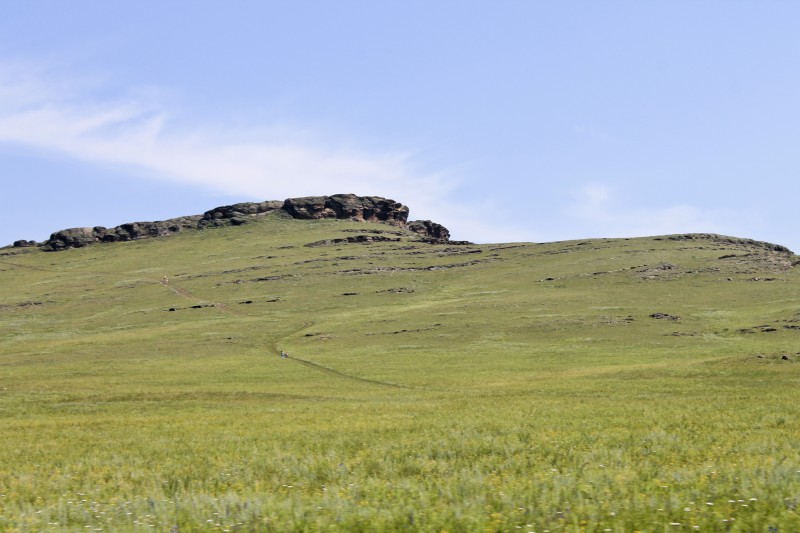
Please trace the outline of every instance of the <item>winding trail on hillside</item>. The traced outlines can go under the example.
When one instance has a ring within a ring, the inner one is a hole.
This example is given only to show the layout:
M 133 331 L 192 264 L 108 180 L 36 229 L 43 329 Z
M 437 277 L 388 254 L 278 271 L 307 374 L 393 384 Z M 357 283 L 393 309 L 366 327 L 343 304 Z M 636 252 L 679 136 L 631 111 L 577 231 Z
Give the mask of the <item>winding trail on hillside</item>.
M 337 370 L 319 363 L 287 354 L 286 359 L 293 361 L 328 374 L 354 381 L 386 387 L 409 389 L 428 390 L 422 388 L 409 385 L 365 378 Z M 281 341 L 313 325 L 313 322 L 304 322 L 303 325 L 281 337 Z M 273 345 L 274 354 L 279 356 L 281 351 L 279 347 L 280 340 Z
M 396 383 L 378 380 L 374 380 L 353 375 L 307 360 L 292 356 L 287 356 L 289 360 L 295 361 L 308 367 L 317 369 L 326 373 L 337 376 L 360 382 L 365 383 L 396 388 L 414 389 L 418 389 L 419 387 Z
M 306 321 L 300 326 L 291 331 L 286 334 L 273 344 L 273 351 L 275 355 L 279 355 L 281 350 L 279 345 L 281 341 L 300 332 L 305 329 L 315 324 L 311 321 Z

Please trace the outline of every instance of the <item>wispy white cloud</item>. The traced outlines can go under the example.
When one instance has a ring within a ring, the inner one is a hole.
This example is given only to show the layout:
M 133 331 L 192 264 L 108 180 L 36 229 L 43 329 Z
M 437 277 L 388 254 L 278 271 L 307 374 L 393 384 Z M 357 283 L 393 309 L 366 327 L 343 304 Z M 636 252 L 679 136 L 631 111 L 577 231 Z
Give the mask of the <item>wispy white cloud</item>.
M 426 213 L 439 204 L 456 183 L 443 172 L 427 172 L 416 168 L 412 151 L 370 151 L 335 141 L 333 135 L 318 134 L 311 140 L 304 130 L 255 124 L 246 127 L 209 124 L 179 125 L 168 107 L 155 98 L 134 94 L 109 97 L 92 85 L 47 75 L 47 71 L 16 65 L 0 64 L 0 142 L 96 164 L 113 166 L 150 179 L 167 180 L 203 188 L 226 195 L 270 199 L 345 192 L 392 197 Z
M 650 199 L 647 206 L 631 206 L 622 201 L 614 189 L 605 184 L 586 184 L 572 192 L 572 201 L 568 206 L 566 212 L 567 217 L 582 227 L 590 228 L 591 236 L 600 237 L 625 237 L 658 235 L 693 232 L 709 232 L 714 233 L 735 231 L 740 228 L 745 236 L 749 233 L 747 228 L 757 224 L 758 214 L 753 212 L 745 213 L 728 209 L 715 209 L 701 208 L 690 204 L 666 205 L 659 205 L 659 198 Z

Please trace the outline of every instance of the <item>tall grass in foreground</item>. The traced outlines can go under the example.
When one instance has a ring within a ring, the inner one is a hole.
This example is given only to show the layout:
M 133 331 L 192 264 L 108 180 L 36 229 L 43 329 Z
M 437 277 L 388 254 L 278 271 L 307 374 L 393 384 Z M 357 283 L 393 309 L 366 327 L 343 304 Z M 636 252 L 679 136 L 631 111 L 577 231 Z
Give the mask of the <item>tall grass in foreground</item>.
M 515 394 L 378 393 L 379 398 L 363 401 L 269 397 L 192 397 L 143 406 L 133 401 L 38 405 L 42 412 L 4 425 L 1 453 L 0 529 L 11 531 L 156 528 L 184 530 L 379 531 L 406 529 L 425 531 L 537 531 L 668 530 L 795 531 L 800 501 L 800 446 L 796 400 L 777 391 L 784 379 L 776 371 L 771 384 L 734 392 L 709 381 L 707 391 L 686 389 L 632 401 L 619 379 L 574 380 L 572 394 L 562 394 L 563 383 L 551 390 Z

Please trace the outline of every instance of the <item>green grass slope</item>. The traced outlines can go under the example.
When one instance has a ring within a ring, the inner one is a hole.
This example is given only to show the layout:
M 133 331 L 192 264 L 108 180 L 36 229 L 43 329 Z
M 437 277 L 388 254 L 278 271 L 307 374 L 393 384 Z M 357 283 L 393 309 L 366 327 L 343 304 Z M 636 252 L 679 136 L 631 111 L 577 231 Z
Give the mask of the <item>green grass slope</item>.
M 393 226 L 335 220 L 303 221 L 272 214 L 246 225 L 51 253 L 30 249 L 0 249 L 0 531 L 680 531 L 798 531 L 800 495 L 800 275 L 795 256 L 747 241 L 710 236 L 592 240 L 542 244 L 430 245 Z M 397 239 L 366 244 L 337 242 L 359 234 Z

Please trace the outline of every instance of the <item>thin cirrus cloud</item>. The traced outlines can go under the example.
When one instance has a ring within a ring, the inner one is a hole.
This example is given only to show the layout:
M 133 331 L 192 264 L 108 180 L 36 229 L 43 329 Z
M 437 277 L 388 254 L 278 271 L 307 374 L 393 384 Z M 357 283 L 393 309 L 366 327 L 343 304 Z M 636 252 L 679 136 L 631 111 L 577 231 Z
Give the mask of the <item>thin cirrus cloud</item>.
M 304 195 L 349 192 L 395 197 L 408 204 L 415 203 L 423 212 L 432 209 L 455 184 L 442 172 L 425 173 L 415 170 L 411 153 L 374 153 L 333 142 L 277 139 L 275 127 L 261 126 L 228 128 L 210 124 L 183 128 L 176 126 L 166 108 L 146 97 L 98 98 L 91 89 L 79 83 L 50 79 L 40 73 L 0 66 L 0 142 L 20 146 L 47 154 L 56 154 L 92 164 L 112 166 L 149 179 L 168 180 L 228 195 L 273 199 Z M 302 137 L 284 127 L 288 139 Z

